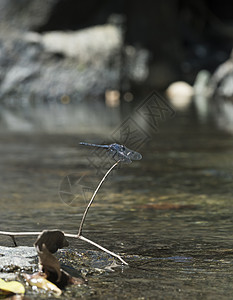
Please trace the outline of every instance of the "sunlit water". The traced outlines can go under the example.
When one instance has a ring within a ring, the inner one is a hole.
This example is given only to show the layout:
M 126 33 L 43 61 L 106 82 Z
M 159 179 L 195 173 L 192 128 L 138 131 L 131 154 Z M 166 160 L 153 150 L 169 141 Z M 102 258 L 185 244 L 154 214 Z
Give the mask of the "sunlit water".
M 115 171 L 103 185 L 89 212 L 83 231 L 84 235 L 111 250 L 121 254 L 131 267 L 115 268 L 114 272 L 105 272 L 97 276 L 90 276 L 88 288 L 97 299 L 231 299 L 233 291 L 233 231 L 232 173 L 233 163 L 233 137 L 216 129 L 213 124 L 199 125 L 188 116 L 177 116 L 171 120 L 165 122 L 156 135 L 140 150 L 144 159 L 125 166 Z M 87 159 L 90 151 L 77 145 L 79 141 L 98 142 L 98 136 L 62 135 L 24 135 L 1 133 L 0 161 L 1 165 L 1 184 L 0 209 L 1 230 L 20 231 L 35 231 L 58 228 L 70 233 L 76 233 L 90 190 L 85 198 L 76 188 L 77 197 L 70 199 L 58 196 L 62 181 L 66 175 L 75 174 L 76 179 L 86 176 L 88 186 L 95 187 L 98 183 L 96 171 Z M 90 245 L 70 239 L 70 248 L 81 252 L 90 249 L 97 250 Z M 17 238 L 17 242 L 22 245 L 32 245 L 35 238 Z M 0 236 L 1 245 L 10 246 L 13 242 L 7 237 Z

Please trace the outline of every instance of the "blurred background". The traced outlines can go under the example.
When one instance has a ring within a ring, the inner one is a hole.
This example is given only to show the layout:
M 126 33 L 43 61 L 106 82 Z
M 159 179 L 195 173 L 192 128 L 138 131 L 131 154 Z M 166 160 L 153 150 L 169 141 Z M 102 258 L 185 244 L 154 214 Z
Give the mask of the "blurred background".
M 81 1 L 73 0 L 0 0 L 0 124 L 3 131 L 8 130 L 20 132 L 43 132 L 76 133 L 84 131 L 102 131 L 107 128 L 117 126 L 124 116 L 128 114 L 154 90 L 165 95 L 177 112 L 191 110 L 202 122 L 211 116 L 222 129 L 233 132 L 232 107 L 232 100 L 233 61 L 231 55 L 233 36 L 233 3 L 229 1 L 192 0 L 186 1 L 179 0 L 155 1 L 116 1 L 94 0 Z

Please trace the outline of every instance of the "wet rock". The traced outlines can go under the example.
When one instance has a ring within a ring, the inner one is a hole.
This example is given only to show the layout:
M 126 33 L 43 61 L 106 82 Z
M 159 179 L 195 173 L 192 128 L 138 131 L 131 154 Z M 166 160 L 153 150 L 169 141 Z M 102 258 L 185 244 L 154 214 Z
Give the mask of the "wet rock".
M 220 65 L 216 70 L 211 78 L 209 86 L 209 92 L 210 96 L 218 96 L 229 97 L 233 96 L 233 88 L 232 84 L 233 72 L 233 50 L 230 57 L 230 58 Z
M 31 268 L 36 267 L 35 259 L 37 255 L 37 253 L 34 247 L 28 247 L 24 246 L 16 247 L 6 247 L 0 246 L 0 270 L 3 271 L 12 272 L 19 269 Z
M 208 84 L 211 76 L 209 71 L 205 70 L 201 70 L 197 75 L 194 84 L 193 88 L 194 90 L 194 104 L 197 111 L 197 114 L 199 119 L 202 123 L 206 121 L 208 117 L 209 111 L 209 107 L 208 88 Z
M 212 113 L 217 123 L 220 128 L 233 133 L 233 53 L 232 51 L 230 58 L 218 67 L 212 77 L 210 81 L 209 87 L 210 107 Z

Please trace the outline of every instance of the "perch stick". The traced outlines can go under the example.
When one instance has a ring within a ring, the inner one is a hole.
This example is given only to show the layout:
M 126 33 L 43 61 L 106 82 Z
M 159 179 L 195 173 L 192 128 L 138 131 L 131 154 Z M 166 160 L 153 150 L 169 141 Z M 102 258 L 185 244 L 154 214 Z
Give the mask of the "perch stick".
M 106 173 L 103 177 L 99 184 L 98 185 L 92 196 L 92 197 L 87 206 L 84 212 L 80 225 L 78 233 L 78 236 L 81 236 L 83 227 L 86 217 L 87 214 L 90 207 L 91 206 L 98 191 L 106 178 L 115 166 L 117 166 L 117 165 L 120 161 L 121 160 L 117 161 L 115 164 L 114 163 L 111 167 Z
M 98 248 L 114 257 L 118 258 L 123 264 L 128 265 L 128 263 L 121 258 L 122 257 L 113 252 L 109 250 L 94 242 L 89 239 L 88 239 L 83 236 L 79 236 L 78 238 L 91 244 Z

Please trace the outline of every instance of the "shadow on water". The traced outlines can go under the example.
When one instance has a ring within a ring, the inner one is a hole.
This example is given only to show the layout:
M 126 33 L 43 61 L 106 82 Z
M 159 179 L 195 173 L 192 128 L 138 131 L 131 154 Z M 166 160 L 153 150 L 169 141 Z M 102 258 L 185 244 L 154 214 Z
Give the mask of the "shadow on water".
M 178 115 L 173 120 L 165 122 L 153 139 L 142 148 L 143 160 L 121 168 L 105 183 L 88 215 L 84 229 L 85 235 L 111 250 L 122 253 L 130 268 L 115 268 L 114 272 L 106 271 L 97 276 L 89 276 L 89 288 L 93 291 L 93 297 L 103 299 L 217 299 L 228 299 L 232 297 L 233 288 L 232 277 L 233 273 L 232 222 L 233 208 L 232 195 L 233 137 L 219 131 L 211 124 L 199 125 L 190 119 L 190 115 Z M 35 231 L 58 228 L 67 232 L 76 233 L 85 205 L 83 195 L 67 201 L 61 200 L 58 194 L 61 180 L 68 174 L 86 175 L 95 186 L 96 171 L 87 159 L 87 150 L 78 146 L 78 141 L 98 141 L 98 137 L 91 135 L 46 135 L 38 134 L 30 135 L 2 133 L 0 153 L 1 167 L 1 230 L 22 231 Z M 90 249 L 97 251 L 89 245 L 70 240 L 70 251 L 80 252 Z M 17 238 L 20 245 L 32 245 L 33 238 Z M 10 246 L 12 241 L 8 238 L 0 236 L 1 245 Z M 75 294 L 75 288 L 71 287 L 64 298 Z

